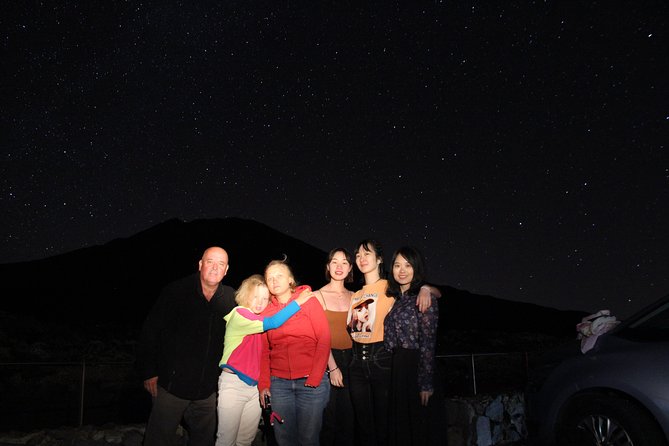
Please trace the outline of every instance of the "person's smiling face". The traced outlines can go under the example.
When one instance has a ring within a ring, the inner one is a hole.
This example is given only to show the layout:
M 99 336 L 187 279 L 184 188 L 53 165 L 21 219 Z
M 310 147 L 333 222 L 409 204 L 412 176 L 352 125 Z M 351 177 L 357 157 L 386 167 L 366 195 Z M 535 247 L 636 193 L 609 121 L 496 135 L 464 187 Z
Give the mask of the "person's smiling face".
M 352 266 L 347 259 L 344 253 L 338 250 L 333 256 L 328 265 L 328 271 L 331 277 L 336 280 L 345 280 L 349 274 L 352 268 Z
M 402 291 L 406 291 L 410 286 L 413 280 L 414 276 L 414 270 L 412 265 L 401 255 L 397 255 L 397 256 L 393 265 L 393 277 L 398 284 L 399 284 Z
M 211 286 L 215 286 L 220 283 L 227 273 L 229 267 L 228 258 L 226 251 L 220 248 L 211 248 L 206 250 L 202 258 L 199 262 L 200 277 L 203 283 Z
M 367 250 L 364 246 L 360 246 L 356 252 L 355 257 L 356 264 L 361 273 L 364 274 L 371 272 L 378 268 L 380 261 L 375 252 Z

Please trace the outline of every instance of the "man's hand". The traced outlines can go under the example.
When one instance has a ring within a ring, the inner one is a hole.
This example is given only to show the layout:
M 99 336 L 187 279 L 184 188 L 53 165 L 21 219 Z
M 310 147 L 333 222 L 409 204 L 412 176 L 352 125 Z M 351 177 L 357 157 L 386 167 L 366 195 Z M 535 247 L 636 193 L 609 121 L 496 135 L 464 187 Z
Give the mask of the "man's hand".
M 157 376 L 144 380 L 143 384 L 145 389 L 150 393 L 153 398 L 157 397 L 157 388 L 158 376 Z

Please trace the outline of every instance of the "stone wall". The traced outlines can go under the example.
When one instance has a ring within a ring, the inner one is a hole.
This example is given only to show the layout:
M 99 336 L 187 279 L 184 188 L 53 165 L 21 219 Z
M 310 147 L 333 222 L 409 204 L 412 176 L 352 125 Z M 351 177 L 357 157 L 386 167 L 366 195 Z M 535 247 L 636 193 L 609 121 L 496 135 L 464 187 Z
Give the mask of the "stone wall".
M 449 441 L 448 446 L 497 446 L 510 445 L 519 446 L 525 444 L 527 437 L 527 431 L 525 423 L 525 407 L 523 393 L 510 393 L 493 396 L 486 395 L 471 397 L 456 397 L 448 399 L 446 403 L 449 429 L 448 434 Z

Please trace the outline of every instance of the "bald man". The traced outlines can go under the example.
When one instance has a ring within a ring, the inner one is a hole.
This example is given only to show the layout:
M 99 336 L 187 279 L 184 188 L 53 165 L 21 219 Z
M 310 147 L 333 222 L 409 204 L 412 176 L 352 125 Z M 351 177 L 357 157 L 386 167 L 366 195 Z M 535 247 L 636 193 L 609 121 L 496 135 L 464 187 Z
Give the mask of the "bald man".
M 137 356 L 137 368 L 146 390 L 151 394 L 153 403 L 144 438 L 144 446 L 167 446 L 176 444 L 176 431 L 182 421 L 188 432 L 189 446 L 211 446 L 215 444 L 216 424 L 216 394 L 220 369 L 218 364 L 222 355 L 225 330 L 224 316 L 235 307 L 234 289 L 221 283 L 228 270 L 228 253 L 220 247 L 209 247 L 203 254 L 198 265 L 199 272 L 168 285 L 162 292 L 146 319 L 141 332 Z

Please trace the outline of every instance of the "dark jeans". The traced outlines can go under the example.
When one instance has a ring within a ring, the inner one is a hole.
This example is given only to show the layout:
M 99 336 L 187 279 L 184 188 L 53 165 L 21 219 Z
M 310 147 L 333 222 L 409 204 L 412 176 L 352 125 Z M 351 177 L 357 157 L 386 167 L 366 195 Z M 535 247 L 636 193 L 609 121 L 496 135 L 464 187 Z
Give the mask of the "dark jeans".
M 339 387 L 331 386 L 330 391 L 330 398 L 323 415 L 323 424 L 320 436 L 320 442 L 321 446 L 354 446 L 354 424 L 353 407 L 351 402 L 350 393 L 349 365 L 352 359 L 352 349 L 340 350 L 333 349 L 332 353 L 337 365 L 343 376 L 344 387 Z
M 359 444 L 366 446 L 386 446 L 388 442 L 388 413 L 389 391 L 391 380 L 391 355 L 383 346 L 382 342 L 367 344 L 353 342 L 353 358 L 349 368 L 350 386 L 350 393 L 355 413 L 357 432 L 359 439 Z

